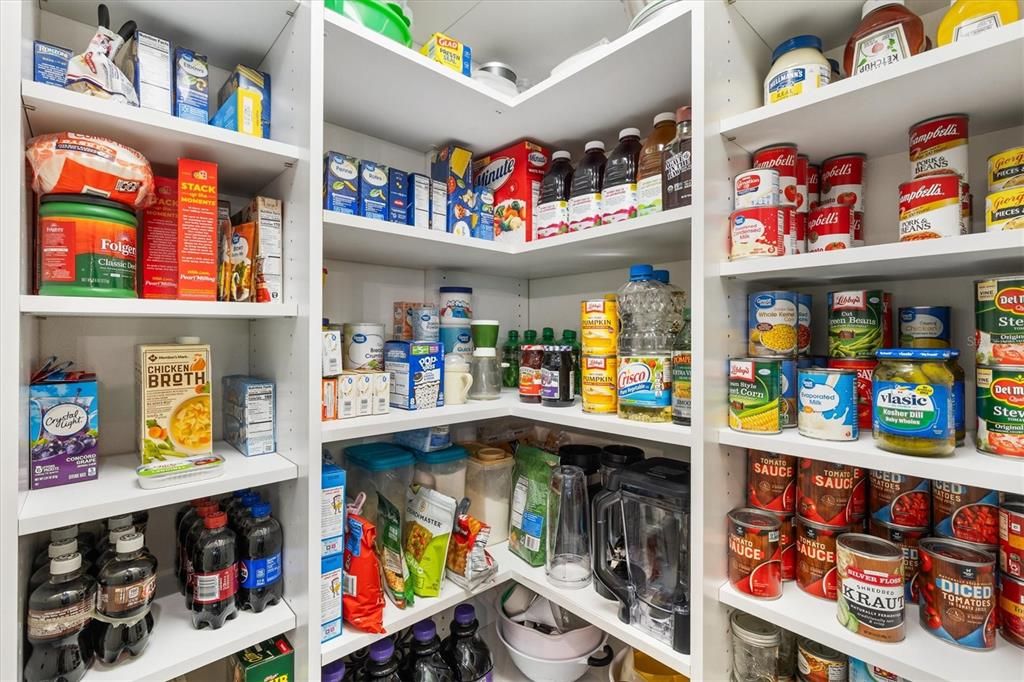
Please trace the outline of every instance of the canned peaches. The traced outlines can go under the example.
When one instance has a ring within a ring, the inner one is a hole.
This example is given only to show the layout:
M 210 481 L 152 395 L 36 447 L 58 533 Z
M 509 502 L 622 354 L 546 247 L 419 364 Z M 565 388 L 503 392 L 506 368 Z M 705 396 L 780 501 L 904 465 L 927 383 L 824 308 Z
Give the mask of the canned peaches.
M 911 165 L 911 178 L 915 179 L 951 171 L 957 174 L 965 183 L 968 179 L 968 123 L 969 117 L 965 114 L 948 114 L 927 119 L 913 125 L 909 130 L 909 153 Z
M 603 298 L 585 300 L 581 302 L 581 337 L 582 353 L 586 355 L 615 355 L 617 351 L 617 340 L 619 329 L 619 322 L 617 312 L 617 303 L 614 295 L 610 295 Z
M 960 235 L 961 209 L 961 180 L 955 173 L 929 176 L 901 184 L 899 188 L 899 242 L 955 236 Z
M 580 362 L 581 366 L 581 380 L 582 408 L 584 412 L 603 414 L 613 414 L 617 412 L 617 359 L 616 355 L 601 356 L 583 355 Z
M 773 513 L 750 508 L 737 508 L 728 513 L 728 571 L 730 583 L 740 592 L 763 599 L 775 599 L 781 596 L 782 586 L 781 561 L 778 556 L 781 522 Z
M 1016 187 L 1024 186 L 1024 146 L 1008 149 L 988 157 L 987 167 L 988 171 L 988 192 L 995 192 Z

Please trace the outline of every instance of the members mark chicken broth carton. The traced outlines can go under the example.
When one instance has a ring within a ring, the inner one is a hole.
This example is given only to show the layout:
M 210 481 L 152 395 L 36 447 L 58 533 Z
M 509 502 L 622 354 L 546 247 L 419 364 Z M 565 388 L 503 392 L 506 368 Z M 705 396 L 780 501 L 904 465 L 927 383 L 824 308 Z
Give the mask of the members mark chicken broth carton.
M 484 186 L 494 192 L 494 239 L 498 241 L 524 243 L 533 240 L 541 182 L 550 165 L 551 153 L 549 149 L 531 141 L 524 140 L 473 161 L 474 184 Z

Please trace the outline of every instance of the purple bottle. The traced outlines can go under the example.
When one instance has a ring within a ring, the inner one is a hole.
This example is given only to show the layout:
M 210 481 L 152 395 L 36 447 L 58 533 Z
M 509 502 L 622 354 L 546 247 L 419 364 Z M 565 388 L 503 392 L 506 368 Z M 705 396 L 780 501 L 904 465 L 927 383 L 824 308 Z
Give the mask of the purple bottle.
M 344 661 L 340 659 L 321 667 L 321 682 L 342 682 L 345 676 L 346 668 Z
M 455 608 L 454 617 L 449 636 L 442 644 L 442 653 L 455 673 L 459 682 L 493 682 L 493 661 L 488 646 L 477 634 L 479 624 L 475 617 L 475 608 L 469 604 L 461 604 Z
M 394 644 L 391 638 L 384 638 L 371 644 L 369 648 L 369 656 L 364 666 L 361 682 L 403 682 L 398 673 L 399 666 L 395 652 Z

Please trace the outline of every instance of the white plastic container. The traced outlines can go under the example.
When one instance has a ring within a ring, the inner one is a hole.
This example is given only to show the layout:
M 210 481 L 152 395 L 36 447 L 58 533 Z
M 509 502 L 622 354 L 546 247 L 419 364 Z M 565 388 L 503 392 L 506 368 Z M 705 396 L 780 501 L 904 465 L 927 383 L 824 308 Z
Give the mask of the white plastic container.
M 453 498 L 458 502 L 465 498 L 466 482 L 467 451 L 459 445 L 449 447 L 431 452 L 415 451 L 416 460 L 414 482 L 427 486 L 443 494 Z
M 466 463 L 466 474 L 465 495 L 470 501 L 470 515 L 491 526 L 489 545 L 507 541 L 510 509 L 510 498 L 514 457 L 499 448 L 481 447 L 472 452 Z
M 799 35 L 782 42 L 774 51 L 772 57 L 772 66 L 764 82 L 764 104 L 769 105 L 807 94 L 830 83 L 831 75 L 831 67 L 821 50 L 822 46 L 820 38 L 813 35 Z

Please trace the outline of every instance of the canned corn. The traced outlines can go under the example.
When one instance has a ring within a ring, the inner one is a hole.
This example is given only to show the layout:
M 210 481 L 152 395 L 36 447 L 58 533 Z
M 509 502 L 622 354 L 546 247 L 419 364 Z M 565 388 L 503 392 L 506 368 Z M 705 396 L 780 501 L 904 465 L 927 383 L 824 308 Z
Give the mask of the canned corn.
M 764 291 L 748 295 L 748 353 L 755 357 L 781 357 L 788 358 L 797 356 L 797 326 L 798 322 L 797 293 L 788 291 Z

